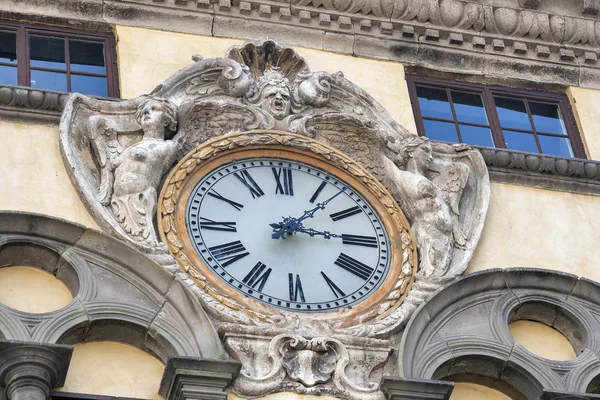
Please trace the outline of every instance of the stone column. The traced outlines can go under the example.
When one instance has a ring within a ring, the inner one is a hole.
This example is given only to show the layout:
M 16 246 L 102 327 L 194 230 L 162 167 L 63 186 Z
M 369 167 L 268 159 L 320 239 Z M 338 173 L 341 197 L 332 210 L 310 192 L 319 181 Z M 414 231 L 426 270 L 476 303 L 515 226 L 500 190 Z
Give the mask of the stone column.
M 172 357 L 168 361 L 161 383 L 159 394 L 163 396 L 166 400 L 226 400 L 227 396 L 226 389 L 238 374 L 241 368 L 241 364 L 236 361 L 226 361 L 188 357 Z
M 0 340 L 0 386 L 5 389 L 5 394 L 8 400 L 46 400 L 50 397 L 50 393 L 53 388 L 63 386 L 73 350 L 73 346 L 40 343 Z
M 384 377 L 382 381 L 381 388 L 386 396 L 387 400 L 448 400 L 454 387 L 454 382 L 438 381 L 412 380 L 396 377 Z

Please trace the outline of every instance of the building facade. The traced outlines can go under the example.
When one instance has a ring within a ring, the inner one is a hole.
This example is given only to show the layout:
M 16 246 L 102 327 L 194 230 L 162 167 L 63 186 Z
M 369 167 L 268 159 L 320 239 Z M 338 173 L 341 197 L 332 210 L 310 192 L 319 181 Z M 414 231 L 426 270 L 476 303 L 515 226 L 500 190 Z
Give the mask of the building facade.
M 596 103 L 600 98 L 600 3 L 596 0 L 448 0 L 344 1 L 73 0 L 55 2 L 0 0 L 0 388 L 7 399 L 128 397 L 150 399 L 600 399 L 600 275 L 596 268 L 600 169 Z

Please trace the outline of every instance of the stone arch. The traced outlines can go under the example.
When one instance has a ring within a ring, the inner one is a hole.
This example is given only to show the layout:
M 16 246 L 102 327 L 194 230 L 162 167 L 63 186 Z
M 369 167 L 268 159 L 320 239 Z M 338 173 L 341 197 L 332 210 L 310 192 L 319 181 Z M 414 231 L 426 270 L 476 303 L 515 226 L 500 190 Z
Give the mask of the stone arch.
M 0 211 L 0 265 L 25 265 L 44 269 L 63 281 L 75 297 L 69 305 L 59 310 L 41 314 L 31 314 L 19 311 L 0 304 L 0 337 L 5 339 L 52 344 L 71 344 L 84 341 L 109 340 L 129 344 L 151 353 L 165 363 L 172 357 L 189 357 L 219 359 L 227 358 L 213 325 L 201 306 L 188 277 L 181 272 L 168 271 L 134 249 L 119 241 L 92 229 L 48 216 L 21 212 Z
M 401 375 L 407 379 L 433 380 L 438 379 L 450 379 L 468 381 L 480 377 L 479 382 L 493 381 L 498 383 L 500 389 L 514 399 L 514 388 L 525 398 L 540 398 L 543 394 L 564 392 L 584 394 L 590 390 L 598 390 L 595 384 L 600 364 L 600 285 L 590 280 L 559 272 L 537 269 L 516 268 L 503 270 L 495 269 L 469 275 L 448 285 L 419 307 L 406 328 L 401 345 L 402 354 L 400 362 Z M 578 354 L 575 359 L 566 361 L 553 361 L 531 353 L 511 337 L 508 326 L 510 322 L 523 319 L 543 323 L 561 332 L 570 342 Z

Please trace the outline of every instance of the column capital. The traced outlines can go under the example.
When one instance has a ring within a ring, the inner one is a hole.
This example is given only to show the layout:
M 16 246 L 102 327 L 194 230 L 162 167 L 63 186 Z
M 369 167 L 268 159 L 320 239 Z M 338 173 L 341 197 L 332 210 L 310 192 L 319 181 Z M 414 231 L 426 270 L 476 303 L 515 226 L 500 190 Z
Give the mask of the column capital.
M 227 361 L 189 357 L 173 357 L 169 359 L 164 372 L 159 392 L 166 400 L 226 400 L 227 396 L 226 389 L 238 374 L 241 368 L 241 363 L 231 360 Z
M 418 400 L 422 399 L 433 400 L 448 400 L 454 387 L 454 383 L 443 381 L 413 380 L 396 377 L 388 377 L 382 379 L 381 389 L 386 396 L 387 400 Z
M 5 340 L 0 340 L 0 386 L 5 388 L 6 397 L 10 400 L 44 400 L 48 399 L 53 388 L 63 386 L 71 359 L 73 347 L 68 345 L 63 345 Z

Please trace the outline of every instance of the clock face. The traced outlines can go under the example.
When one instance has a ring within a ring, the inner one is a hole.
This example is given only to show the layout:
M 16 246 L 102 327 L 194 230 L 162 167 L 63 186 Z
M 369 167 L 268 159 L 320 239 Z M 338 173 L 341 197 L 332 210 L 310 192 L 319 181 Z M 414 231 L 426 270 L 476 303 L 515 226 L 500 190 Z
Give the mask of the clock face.
M 185 208 L 185 222 L 192 245 L 206 266 L 227 285 L 247 296 L 271 306 L 290 311 L 323 312 L 352 307 L 369 296 L 381 286 L 390 268 L 390 241 L 384 225 L 370 204 L 352 188 L 331 173 L 297 161 L 275 158 L 249 158 L 228 163 L 210 172 L 199 181 L 192 190 Z

